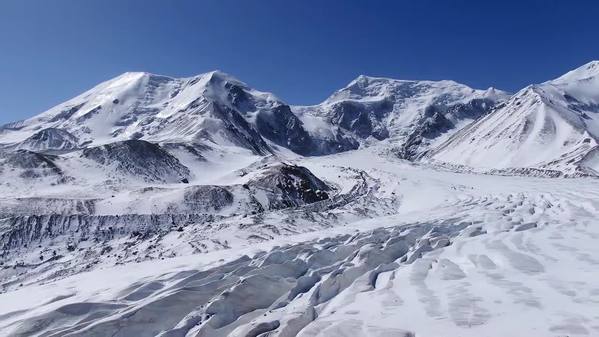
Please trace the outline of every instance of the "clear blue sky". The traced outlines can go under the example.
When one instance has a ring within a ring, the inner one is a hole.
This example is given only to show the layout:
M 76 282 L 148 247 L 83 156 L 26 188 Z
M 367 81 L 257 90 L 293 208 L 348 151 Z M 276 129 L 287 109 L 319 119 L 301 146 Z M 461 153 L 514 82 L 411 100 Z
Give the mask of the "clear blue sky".
M 204 1 L 100 0 L 0 0 L 0 123 L 29 117 L 78 94 L 100 82 L 126 71 L 145 71 L 174 76 L 189 76 L 216 69 L 223 70 L 259 89 L 271 91 L 291 104 L 315 104 L 360 74 L 407 79 L 451 79 L 479 88 L 493 86 L 513 92 L 531 82 L 543 81 L 599 57 L 599 1 L 518 1 L 374 0 L 370 1 L 280 0 L 208 0 Z

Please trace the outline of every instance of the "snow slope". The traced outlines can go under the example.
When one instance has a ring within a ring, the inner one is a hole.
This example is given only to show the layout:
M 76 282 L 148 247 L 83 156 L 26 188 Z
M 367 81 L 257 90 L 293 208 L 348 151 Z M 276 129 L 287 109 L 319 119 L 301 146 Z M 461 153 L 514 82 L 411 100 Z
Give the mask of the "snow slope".
M 570 174 L 597 174 L 597 141 L 599 134 L 599 61 L 593 61 L 554 80 L 524 88 L 490 114 L 461 130 L 443 144 L 432 151 L 431 156 L 434 160 L 475 167 L 502 169 L 531 167 L 556 170 Z

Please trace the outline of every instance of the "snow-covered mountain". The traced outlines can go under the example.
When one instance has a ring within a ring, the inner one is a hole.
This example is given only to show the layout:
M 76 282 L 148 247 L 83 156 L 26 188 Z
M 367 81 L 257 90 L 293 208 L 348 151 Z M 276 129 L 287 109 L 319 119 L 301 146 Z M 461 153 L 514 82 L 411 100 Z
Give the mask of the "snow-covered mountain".
M 361 76 L 317 106 L 298 106 L 291 108 L 272 94 L 258 91 L 222 72 L 215 71 L 190 78 L 178 79 L 146 73 L 127 73 L 105 82 L 80 95 L 33 118 L 3 126 L 0 130 L 0 143 L 5 147 L 47 152 L 62 152 L 120 141 L 140 139 L 154 143 L 200 145 L 214 148 L 232 146 L 246 148 L 259 155 L 272 153 L 272 146 L 281 146 L 301 155 L 318 155 L 341 152 L 358 148 L 360 141 L 370 138 L 380 140 L 391 138 L 401 157 L 413 159 L 426 150 L 431 143 L 450 134 L 462 126 L 490 111 L 492 106 L 506 98 L 506 93 L 491 88 L 482 92 L 451 81 L 405 81 Z
M 534 168 L 554 170 L 568 174 L 596 174 L 599 170 L 599 151 L 597 147 L 599 136 L 599 61 L 593 61 L 556 79 L 524 88 L 488 115 L 461 130 L 443 144 L 432 150 L 431 157 L 436 160 L 474 167 L 493 169 Z
M 219 70 L 190 78 L 178 79 L 146 73 L 127 73 L 103 83 L 84 93 L 33 118 L 4 126 L 0 134 L 0 144 L 37 151 L 56 150 L 70 150 L 76 147 L 93 146 L 124 140 L 139 139 L 155 143 L 171 143 L 202 144 L 206 146 L 240 146 L 261 155 L 273 152 L 270 143 L 288 148 L 302 155 L 326 154 L 356 148 L 358 144 L 337 128 L 328 133 L 326 138 L 319 138 L 320 134 L 310 134 L 286 104 L 271 94 L 255 90 Z
M 0 172 L 6 182 L 0 189 L 8 194 L 24 197 L 39 196 L 43 186 L 50 188 L 58 184 L 68 189 L 95 191 L 99 193 L 85 193 L 88 197 L 101 199 L 113 194 L 110 189 L 123 190 L 140 188 L 146 184 L 214 184 L 214 176 L 225 176 L 262 156 L 279 155 L 288 150 L 300 155 L 322 155 L 352 150 L 385 140 L 401 158 L 414 159 L 426 152 L 430 145 L 447 137 L 463 125 L 485 113 L 505 98 L 505 93 L 492 89 L 481 91 L 450 81 L 403 81 L 361 76 L 318 106 L 291 107 L 272 94 L 255 90 L 229 75 L 215 71 L 193 77 L 179 79 L 145 73 L 127 73 L 105 82 L 66 102 L 27 120 L 8 124 L 0 128 L 0 160 L 10 169 Z M 225 168 L 221 173 L 216 167 Z
M 494 105 L 509 97 L 505 92 L 491 88 L 484 90 L 476 90 L 464 85 L 451 81 L 411 81 L 363 76 L 359 76 L 343 89 L 337 91 L 321 104 L 315 106 L 293 107 L 300 118 L 306 125 L 323 124 L 310 122 L 314 120 L 323 120 L 328 124 L 336 125 L 353 133 L 359 139 L 389 140 L 397 149 L 397 153 L 401 158 L 415 159 L 433 143 L 448 136 L 460 128 L 490 111 Z
M 599 333 L 596 310 L 599 292 L 593 282 L 598 264 L 599 212 L 599 153 L 599 62 L 592 62 L 555 80 L 525 88 L 511 97 L 498 89 L 478 90 L 450 81 L 407 81 L 361 76 L 316 106 L 290 106 L 269 93 L 261 92 L 219 71 L 181 79 L 142 73 L 125 73 L 33 118 L 0 127 L 0 336 L 314 337 L 371 336 L 592 336 Z

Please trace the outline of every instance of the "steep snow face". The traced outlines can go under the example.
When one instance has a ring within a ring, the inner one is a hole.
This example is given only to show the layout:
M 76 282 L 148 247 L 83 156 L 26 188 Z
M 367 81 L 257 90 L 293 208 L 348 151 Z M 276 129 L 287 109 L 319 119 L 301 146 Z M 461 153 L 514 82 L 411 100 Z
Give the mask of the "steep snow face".
M 432 159 L 467 166 L 500 169 L 533 167 L 558 170 L 567 174 L 589 173 L 598 169 L 593 158 L 599 135 L 599 62 L 591 62 L 555 80 L 536 85 L 532 85 L 520 91 L 492 113 L 463 129 L 432 152 Z
M 332 124 L 351 131 L 359 138 L 366 139 L 371 137 L 377 140 L 391 138 L 398 148 L 401 157 L 414 158 L 436 139 L 488 112 L 495 103 L 503 100 L 508 96 L 503 92 L 490 87 L 487 91 L 477 90 L 452 81 L 410 81 L 360 76 L 344 88 L 336 92 L 324 102 L 316 106 L 294 107 L 302 119 L 307 121 L 319 118 Z
M 178 79 L 145 73 L 127 73 L 99 85 L 81 95 L 28 120 L 7 125 L 0 129 L 0 143 L 11 144 L 28 141 L 39 129 L 62 130 L 78 138 L 83 145 L 99 145 L 117 141 L 140 139 L 153 142 L 186 143 L 203 143 L 209 145 L 241 146 L 259 154 L 266 154 L 272 151 L 265 139 L 301 154 L 308 155 L 336 152 L 356 148 L 358 144 L 344 137 L 317 139 L 303 128 L 302 122 L 292 113 L 287 105 L 272 94 L 258 91 L 222 72 L 215 71 L 190 78 Z

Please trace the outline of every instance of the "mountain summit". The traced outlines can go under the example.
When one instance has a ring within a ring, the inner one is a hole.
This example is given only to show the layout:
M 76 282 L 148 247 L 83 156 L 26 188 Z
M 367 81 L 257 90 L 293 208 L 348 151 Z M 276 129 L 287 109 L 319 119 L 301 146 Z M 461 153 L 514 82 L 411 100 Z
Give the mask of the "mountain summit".
M 320 139 L 306 131 L 301 122 L 291 111 L 288 105 L 269 93 L 257 91 L 231 76 L 219 71 L 214 71 L 189 78 L 178 79 L 141 72 L 126 73 L 103 83 L 80 95 L 33 118 L 5 126 L 0 136 L 0 142 L 19 146 L 39 130 L 60 130 L 71 139 L 78 138 L 80 146 L 100 145 L 112 142 L 136 139 L 159 143 L 198 143 L 209 147 L 236 146 L 248 149 L 257 154 L 264 154 L 272 152 L 271 144 L 286 147 L 302 155 L 324 154 L 356 148 L 357 144 L 339 132 L 334 134 L 336 138 Z M 32 150 L 52 149 L 52 144 L 40 144 Z
M 399 80 L 361 75 L 346 86 L 333 94 L 321 104 L 307 107 L 294 107 L 301 116 L 318 116 L 323 118 L 329 123 L 350 131 L 360 139 L 387 140 L 395 146 L 399 155 L 407 159 L 414 159 L 426 151 L 431 144 L 451 134 L 461 127 L 489 112 L 495 104 L 504 100 L 508 97 L 507 93 L 491 88 L 484 90 L 477 90 L 453 81 L 421 81 Z

